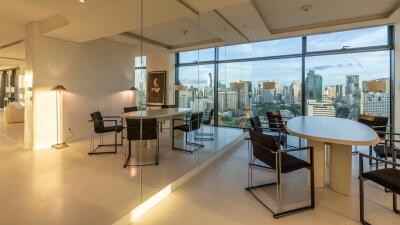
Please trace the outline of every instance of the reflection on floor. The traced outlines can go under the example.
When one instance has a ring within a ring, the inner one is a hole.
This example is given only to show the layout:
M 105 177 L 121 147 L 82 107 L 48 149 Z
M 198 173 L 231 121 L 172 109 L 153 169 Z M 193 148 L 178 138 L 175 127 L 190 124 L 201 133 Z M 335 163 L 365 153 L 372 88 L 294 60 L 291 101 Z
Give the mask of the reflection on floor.
M 217 139 L 213 142 L 204 142 L 205 148 L 192 154 L 172 150 L 169 130 L 165 129 L 162 133 L 161 139 L 160 162 L 159 166 L 148 166 L 141 169 L 133 167 L 124 169 L 123 165 L 126 146 L 120 147 L 117 154 L 88 156 L 89 144 L 88 140 L 75 143 L 70 143 L 70 147 L 59 150 L 52 149 L 36 151 L 23 149 L 23 139 L 13 137 L 23 137 L 23 123 L 12 127 L 1 127 L 0 144 L 0 199 L 2 207 L 0 211 L 0 224 L 111 224 L 126 214 L 141 202 L 196 166 L 201 160 L 205 160 L 222 147 L 236 139 L 243 134 L 242 130 L 236 129 L 221 128 L 215 129 Z M 145 159 L 151 154 L 152 150 L 142 146 L 141 150 Z
M 328 188 L 316 188 L 316 206 L 315 210 L 310 210 L 278 219 L 274 219 L 269 211 L 256 201 L 249 193 L 244 190 L 247 184 L 247 162 L 248 158 L 247 145 L 244 141 L 241 145 L 220 158 L 159 204 L 140 218 L 137 224 L 144 225 L 193 225 L 212 224 L 227 225 L 250 224 L 254 225 L 277 224 L 293 225 L 306 224 L 340 224 L 345 225 L 358 224 L 358 182 L 357 178 L 358 172 L 358 156 L 353 155 L 353 186 L 352 195 L 348 197 L 332 191 Z M 373 224 L 382 224 L 389 225 L 400 224 L 400 216 L 391 211 L 392 194 L 384 192 L 382 187 L 366 182 L 366 219 Z M 291 204 L 304 200 L 306 187 L 305 178 L 305 171 L 283 176 L 284 186 L 285 204 Z M 274 173 L 261 169 L 257 169 L 255 182 L 264 182 L 274 180 Z M 264 189 L 264 195 L 271 197 L 271 189 Z M 357 148 L 366 153 L 368 149 L 361 147 Z M 292 140 L 295 145 L 297 140 Z

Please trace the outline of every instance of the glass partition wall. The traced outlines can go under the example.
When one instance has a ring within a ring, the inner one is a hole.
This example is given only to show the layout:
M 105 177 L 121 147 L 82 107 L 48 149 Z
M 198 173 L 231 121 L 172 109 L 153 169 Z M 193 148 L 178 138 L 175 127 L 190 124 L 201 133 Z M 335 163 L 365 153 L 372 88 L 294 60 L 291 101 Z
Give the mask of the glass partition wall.
M 200 50 L 200 76 L 204 77 L 197 92 L 202 94 L 204 102 L 213 103 L 217 115 L 215 125 L 244 128 L 249 126 L 248 118 L 255 115 L 264 116 L 267 111 L 279 111 L 285 116 L 289 117 L 301 115 L 342 117 L 356 120 L 359 114 L 363 114 L 392 117 L 391 111 L 393 103 L 392 95 L 393 75 L 393 26 L 381 26 L 337 32 L 235 45 L 226 45 L 219 47 Z M 189 85 L 191 67 L 194 67 L 192 51 L 177 53 L 177 79 L 184 84 Z M 191 92 L 179 92 L 179 104 L 189 108 Z M 214 86 L 207 86 L 211 81 L 215 80 Z M 213 96 L 212 100 L 207 100 L 209 96 Z M 204 105 L 202 109 L 209 107 Z

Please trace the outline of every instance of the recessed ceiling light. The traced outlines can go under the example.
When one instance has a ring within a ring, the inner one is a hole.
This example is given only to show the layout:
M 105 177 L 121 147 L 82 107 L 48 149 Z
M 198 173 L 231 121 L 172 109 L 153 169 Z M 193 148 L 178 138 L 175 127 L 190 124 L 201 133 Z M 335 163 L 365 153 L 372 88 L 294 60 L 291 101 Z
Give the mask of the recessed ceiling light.
M 85 0 L 79 0 L 80 3 L 85 3 L 87 1 Z

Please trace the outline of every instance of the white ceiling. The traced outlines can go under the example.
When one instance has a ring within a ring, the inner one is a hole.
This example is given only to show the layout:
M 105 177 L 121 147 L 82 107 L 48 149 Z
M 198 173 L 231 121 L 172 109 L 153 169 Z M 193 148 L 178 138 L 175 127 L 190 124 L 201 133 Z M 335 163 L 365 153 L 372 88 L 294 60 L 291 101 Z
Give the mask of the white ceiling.
M 270 39 L 309 33 L 324 32 L 339 29 L 347 29 L 361 26 L 394 23 L 400 16 L 390 16 L 399 14 L 400 0 L 252 0 L 144 0 L 143 11 L 143 31 L 141 31 L 141 13 L 140 0 L 88 0 L 83 4 L 76 0 L 0 0 L 0 57 L 17 58 L 24 58 L 24 44 L 19 44 L 12 47 L 2 48 L 1 46 L 23 39 L 25 35 L 25 24 L 34 21 L 51 21 L 56 19 L 60 20 L 59 26 L 46 32 L 45 36 L 76 42 L 84 42 L 104 38 L 130 45 L 138 45 L 138 39 L 132 38 L 142 33 L 146 40 L 150 40 L 148 44 L 158 43 L 167 49 L 173 51 L 192 48 L 199 43 L 208 46 L 237 43 Z M 307 12 L 301 9 L 305 5 L 312 5 L 311 9 Z M 133 36 L 120 35 L 125 32 L 131 32 Z

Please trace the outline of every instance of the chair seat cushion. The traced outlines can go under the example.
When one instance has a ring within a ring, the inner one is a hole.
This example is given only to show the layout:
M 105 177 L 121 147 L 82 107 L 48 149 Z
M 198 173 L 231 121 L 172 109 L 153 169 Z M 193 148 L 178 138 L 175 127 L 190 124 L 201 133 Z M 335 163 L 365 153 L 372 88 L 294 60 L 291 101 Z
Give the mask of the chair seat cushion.
M 307 162 L 298 158 L 287 153 L 283 153 L 281 154 L 282 168 L 282 173 L 289 173 L 289 172 L 304 168 L 309 168 L 310 166 L 311 165 Z
M 186 132 L 190 132 L 189 125 L 187 124 L 184 124 L 176 126 L 173 128 L 179 130 Z
M 379 158 L 385 158 L 385 147 L 383 144 L 380 144 L 375 146 L 374 145 L 373 149 Z M 386 157 L 392 157 L 393 153 L 393 148 L 389 147 L 387 147 L 386 150 L 387 155 Z M 396 157 L 400 159 L 400 152 L 397 152 Z
M 98 133 L 103 133 L 114 132 L 116 129 L 118 133 L 122 131 L 123 129 L 123 127 L 119 125 L 115 126 L 109 126 L 105 127 L 98 131 Z
M 363 177 L 374 182 L 383 186 L 393 191 L 398 194 L 400 194 L 400 170 L 393 168 L 388 168 L 384 169 L 381 169 L 367 172 L 363 174 Z

